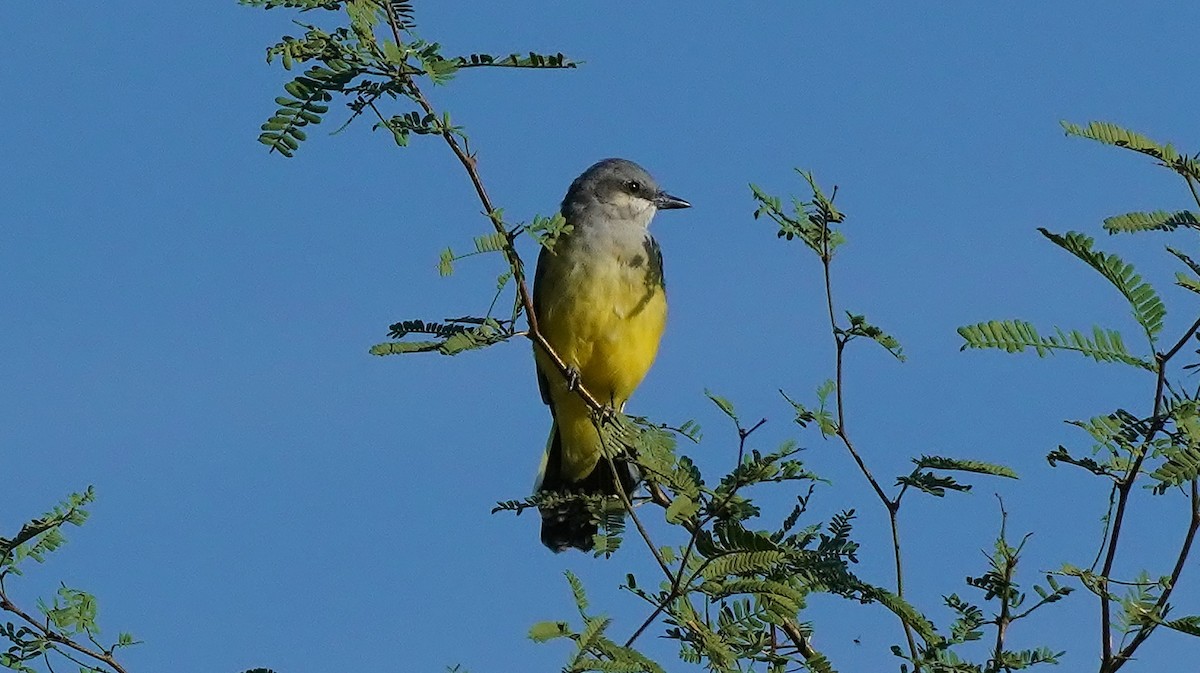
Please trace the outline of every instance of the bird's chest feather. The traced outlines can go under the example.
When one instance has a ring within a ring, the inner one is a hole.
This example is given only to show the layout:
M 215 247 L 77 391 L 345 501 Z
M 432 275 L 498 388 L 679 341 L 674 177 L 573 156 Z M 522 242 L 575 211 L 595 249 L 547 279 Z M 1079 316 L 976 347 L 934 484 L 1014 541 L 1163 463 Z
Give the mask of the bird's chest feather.
M 576 319 L 590 317 L 598 324 L 592 326 L 597 329 L 618 329 L 629 321 L 638 319 L 648 301 L 653 295 L 662 293 L 662 288 L 650 281 L 645 264 L 639 258 L 615 258 L 606 263 L 599 260 L 590 261 L 570 270 L 566 277 L 564 301 L 564 307 Z M 589 329 L 588 325 L 582 324 L 585 330 Z
M 617 393 L 633 390 L 653 361 L 665 325 L 666 303 L 660 259 L 651 241 L 643 236 L 622 245 L 607 241 L 557 256 L 554 272 L 545 279 L 555 284 L 544 296 L 541 327 L 554 349 L 579 371 L 584 381 L 608 387 Z

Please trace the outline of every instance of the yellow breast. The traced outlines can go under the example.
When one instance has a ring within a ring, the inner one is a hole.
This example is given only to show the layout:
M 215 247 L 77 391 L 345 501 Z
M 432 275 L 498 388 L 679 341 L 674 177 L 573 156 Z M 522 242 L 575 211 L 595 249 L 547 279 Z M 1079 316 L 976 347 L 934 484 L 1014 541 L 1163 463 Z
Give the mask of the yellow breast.
M 630 264 L 618 259 L 600 260 L 592 258 L 569 267 L 560 259 L 548 260 L 539 282 L 538 305 L 539 328 L 557 354 L 579 373 L 581 384 L 598 400 L 620 410 L 652 366 L 665 327 L 667 307 L 660 267 L 651 271 L 649 264 Z M 601 454 L 599 440 L 585 406 L 575 393 L 567 390 L 564 379 L 544 354 L 536 352 L 539 367 L 545 376 L 563 446 L 563 474 L 570 480 L 582 479 L 594 468 Z
M 541 298 L 539 325 L 544 335 L 558 354 L 579 372 L 582 384 L 597 397 L 619 409 L 644 377 L 654 360 L 665 325 L 667 309 L 664 289 L 659 284 L 647 285 L 644 271 L 622 268 L 609 273 L 590 273 L 572 274 L 570 285 L 560 293 L 549 293 Z

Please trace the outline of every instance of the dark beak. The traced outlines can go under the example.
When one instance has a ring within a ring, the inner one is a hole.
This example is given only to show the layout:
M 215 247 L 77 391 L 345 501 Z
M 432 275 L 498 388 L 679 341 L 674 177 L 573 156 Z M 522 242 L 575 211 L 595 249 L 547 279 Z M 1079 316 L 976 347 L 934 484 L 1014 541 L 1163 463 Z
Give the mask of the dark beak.
M 691 204 L 685 200 L 660 191 L 654 199 L 654 203 L 657 209 L 661 210 L 689 208 Z

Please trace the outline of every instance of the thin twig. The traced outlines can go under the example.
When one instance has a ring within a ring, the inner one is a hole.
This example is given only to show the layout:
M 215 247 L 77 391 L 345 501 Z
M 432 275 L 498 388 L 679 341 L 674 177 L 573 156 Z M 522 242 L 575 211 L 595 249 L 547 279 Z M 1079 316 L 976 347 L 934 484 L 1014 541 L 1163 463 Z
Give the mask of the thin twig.
M 849 437 L 845 424 L 845 409 L 843 389 L 844 371 L 844 352 L 847 342 L 838 329 L 832 289 L 831 268 L 832 256 L 829 245 L 830 241 L 829 222 L 822 218 L 822 248 L 820 256 L 822 262 L 827 309 L 830 327 L 835 343 L 835 398 L 837 422 L 836 433 L 871 486 L 888 513 L 893 545 L 897 597 L 904 599 L 904 591 L 902 557 L 898 521 L 900 498 L 891 499 L 875 478 Z M 915 673 L 921 672 L 916 642 L 911 625 L 903 617 L 899 617 L 904 631 Z
M 618 494 L 627 512 L 632 519 L 638 531 L 669 581 L 673 577 L 672 572 L 641 522 L 629 497 L 625 490 L 613 459 L 609 454 L 609 451 L 605 448 L 605 458 L 615 482 Z
M 699 567 L 684 584 L 682 579 L 700 532 L 726 506 L 736 493 L 740 485 L 735 483 L 730 489 L 723 500 L 712 508 L 712 513 L 702 521 L 691 523 L 684 522 L 685 528 L 689 530 L 690 537 L 680 561 L 678 572 L 669 575 L 672 583 L 666 597 L 626 641 L 625 646 L 629 647 L 664 610 L 668 604 L 680 596 L 682 587 L 689 587 L 702 570 L 707 566 L 707 562 Z M 765 424 L 767 419 L 763 418 L 746 430 L 738 425 L 739 446 L 736 467 L 742 465 L 746 442 L 749 436 Z M 652 502 L 656 496 L 652 491 Z M 669 507 L 669 500 L 663 507 Z M 657 494 L 662 495 L 660 489 Z
M 1192 195 L 1198 206 L 1200 206 L 1200 194 L 1198 194 L 1193 178 L 1189 175 L 1185 174 L 1184 177 L 1187 184 Z
M 1012 588 L 1012 577 L 1015 566 L 1015 559 L 1012 555 L 1006 538 L 1007 514 L 1003 504 L 1003 500 L 1000 500 L 1001 515 L 1002 519 L 999 542 L 997 542 L 998 552 L 1003 558 L 1004 563 L 1003 572 L 1003 585 L 1006 589 L 1005 593 L 1000 594 L 1001 608 L 996 620 L 997 631 L 995 641 L 991 670 L 997 673 L 1001 672 L 1004 649 L 1003 648 L 1008 626 L 1012 620 L 1010 613 L 1010 597 L 1009 592 Z
M 781 625 L 781 629 L 786 633 L 802 656 L 807 660 L 814 658 L 817 654 L 797 624 L 790 620 Z
M 690 553 L 694 547 L 698 534 L 716 515 L 711 515 L 703 521 L 685 522 L 684 526 L 692 535 L 677 574 L 667 595 L 635 631 L 625 643 L 626 648 L 631 646 L 664 610 L 670 602 L 682 595 L 681 587 L 689 587 L 703 572 L 711 562 L 723 555 L 716 555 L 705 560 L 685 581 L 681 581 Z M 817 654 L 799 628 L 793 621 L 789 621 L 781 627 L 793 642 L 798 653 L 807 660 L 812 660 Z M 650 484 L 648 488 L 651 494 L 651 501 L 665 508 L 670 506 L 671 500 L 656 484 Z M 762 419 L 749 429 L 739 428 L 739 466 L 744 452 L 745 441 L 749 435 L 763 425 L 766 419 Z M 735 485 L 723 501 L 713 511 L 719 511 L 733 496 L 739 487 Z
M 1160 357 L 1153 412 L 1155 419 L 1133 462 L 1125 476 L 1117 484 L 1117 504 L 1112 523 L 1108 546 L 1100 575 L 1102 582 L 1106 582 L 1114 564 L 1127 505 L 1134 482 L 1149 451 L 1149 444 L 1157 433 L 1161 424 L 1159 417 L 1161 410 L 1163 389 L 1165 382 L 1165 360 Z M 1102 648 L 1101 673 L 1112 673 L 1120 665 L 1114 666 L 1111 632 L 1111 605 L 1106 587 L 1099 597 L 1101 604 L 1101 622 Z
M 529 327 L 526 335 L 552 362 L 564 378 L 569 376 L 571 368 L 555 351 L 539 330 L 532 299 L 525 276 L 523 263 L 502 220 L 488 194 L 479 173 L 475 157 L 467 152 L 449 128 L 443 128 L 440 135 L 465 169 L 484 211 L 496 231 L 506 237 L 506 244 L 503 249 L 507 261 L 513 273 L 519 299 L 526 315 Z M 436 111 L 410 74 L 401 66 L 392 76 L 406 88 L 410 98 L 420 106 L 426 114 L 438 118 Z M 592 411 L 601 412 L 606 407 L 582 385 L 576 385 L 574 389 Z M 398 18 L 389 3 L 384 3 L 389 25 L 398 46 L 403 44 Z
M 665 599 L 662 603 L 656 605 L 655 609 L 632 634 L 625 643 L 623 647 L 630 647 L 666 608 L 670 601 Z
M 1200 317 L 1193 323 L 1168 351 L 1156 355 L 1157 372 L 1153 405 L 1152 422 L 1134 460 L 1123 478 L 1117 481 L 1117 504 L 1111 527 L 1109 542 L 1100 576 L 1105 583 L 1115 563 L 1124 516 L 1132 488 L 1140 473 L 1142 464 L 1150 452 L 1150 444 L 1166 424 L 1167 419 L 1163 413 L 1164 394 L 1168 363 L 1186 344 L 1200 328 Z M 1106 590 L 1100 594 L 1101 608 L 1101 628 L 1102 646 L 1101 673 L 1115 673 L 1128 659 L 1123 657 L 1132 654 L 1145 638 L 1137 639 L 1120 650 L 1121 657 L 1114 657 L 1111 633 L 1111 603 Z M 1171 593 L 1168 588 L 1164 593 Z
M 1097 550 L 1093 563 L 1089 566 L 1089 570 L 1093 572 L 1099 564 L 1103 555 L 1111 527 L 1113 512 L 1115 505 L 1117 491 L 1115 483 L 1110 490 L 1108 509 L 1104 518 L 1105 522 L 1101 542 Z
M 1194 479 L 1191 481 L 1189 502 L 1190 510 L 1189 525 L 1185 534 L 1168 584 L 1163 590 L 1150 614 L 1156 618 L 1162 615 L 1171 594 L 1177 585 L 1200 528 L 1200 480 Z M 1140 627 L 1129 644 L 1121 649 L 1116 656 L 1111 670 L 1115 671 L 1131 658 L 1136 650 L 1150 635 L 1158 625 L 1157 621 L 1149 621 Z

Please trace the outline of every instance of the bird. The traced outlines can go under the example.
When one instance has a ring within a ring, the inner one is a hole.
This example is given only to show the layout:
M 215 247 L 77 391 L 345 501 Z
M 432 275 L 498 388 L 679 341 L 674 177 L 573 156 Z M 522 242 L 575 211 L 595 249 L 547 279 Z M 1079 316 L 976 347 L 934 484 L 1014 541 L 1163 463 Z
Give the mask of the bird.
M 691 203 L 663 191 L 647 171 L 632 161 L 612 157 L 595 163 L 572 182 L 560 207 L 566 226 L 551 247 L 543 246 L 535 270 L 532 304 L 539 332 L 568 368 L 566 376 L 535 342 L 534 355 L 542 401 L 549 406 L 553 421 L 534 492 L 611 496 L 619 494 L 618 483 L 627 495 L 639 484 L 641 475 L 634 465 L 624 458 L 616 458 L 617 478 L 603 457 L 602 443 L 587 406 L 575 388 L 580 385 L 608 408 L 619 412 L 644 378 L 656 356 L 667 318 L 666 290 L 661 247 L 647 229 L 658 210 L 690 208 Z M 541 542 L 556 553 L 573 548 L 590 552 L 598 526 L 582 499 L 541 505 Z

